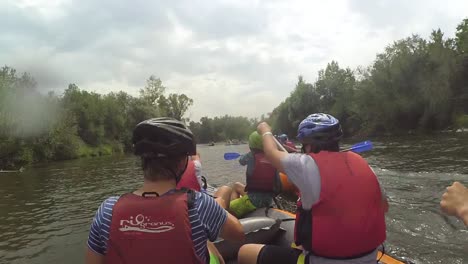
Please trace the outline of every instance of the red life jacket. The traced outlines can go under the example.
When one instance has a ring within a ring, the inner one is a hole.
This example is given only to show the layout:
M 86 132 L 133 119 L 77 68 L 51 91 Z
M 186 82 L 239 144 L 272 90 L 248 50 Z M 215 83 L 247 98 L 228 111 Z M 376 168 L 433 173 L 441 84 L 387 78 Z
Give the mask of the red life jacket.
M 288 141 L 285 142 L 285 146 L 286 145 L 290 147 L 295 149 L 296 147 L 296 146 L 293 142 L 288 140 Z
M 277 193 L 281 192 L 281 185 L 279 175 L 276 170 L 273 166 L 266 158 L 264 152 L 258 152 L 254 154 L 255 166 L 253 171 L 250 176 L 247 172 L 246 187 L 246 191 L 256 192 Z
M 129 264 L 130 263 L 157 263 L 161 262 L 174 264 L 179 263 L 203 263 L 196 254 L 191 235 L 191 225 L 189 221 L 188 208 L 193 205 L 194 193 L 190 191 L 185 190 L 157 197 L 140 196 L 132 194 L 126 194 L 120 197 L 113 209 L 107 252 L 105 256 L 105 263 Z
M 362 157 L 352 152 L 332 152 L 322 151 L 317 154 L 310 154 L 317 164 L 320 173 L 321 183 L 321 191 L 319 200 L 313 205 L 311 210 L 304 210 L 299 202 L 296 214 L 295 237 L 296 244 L 300 245 L 315 255 L 335 259 L 351 259 L 360 257 L 371 253 L 386 240 L 386 230 L 384 210 L 382 203 L 382 196 L 379 184 L 376 176 Z
M 196 191 L 200 191 L 201 187 L 196 176 L 195 169 L 194 161 L 190 160 L 189 159 L 187 166 L 187 167 L 178 184 L 177 185 L 177 189 L 185 188 L 187 189 L 191 189 Z

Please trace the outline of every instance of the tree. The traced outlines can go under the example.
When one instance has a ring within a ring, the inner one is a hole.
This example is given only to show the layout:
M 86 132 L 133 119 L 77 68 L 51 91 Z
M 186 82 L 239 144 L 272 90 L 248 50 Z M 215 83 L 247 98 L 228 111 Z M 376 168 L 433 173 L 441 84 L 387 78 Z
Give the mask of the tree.
M 465 19 L 457 26 L 456 30 L 456 39 L 455 39 L 457 51 L 461 54 L 468 54 L 468 18 L 466 19 Z
M 460 114 L 468 114 L 468 19 L 464 19 L 457 27 L 456 36 L 455 41 L 458 54 L 457 61 L 457 69 L 454 83 L 455 89 L 454 94 L 453 101 L 455 105 L 455 111 Z
M 182 120 L 183 116 L 191 105 L 193 105 L 193 100 L 184 94 L 170 94 L 167 98 L 163 95 L 159 97 L 158 103 L 159 109 L 161 114 L 165 116 L 172 117 L 178 120 Z
M 164 93 L 166 88 L 162 85 L 162 81 L 158 78 L 157 78 L 153 75 L 151 75 L 147 80 L 144 88 L 140 90 L 140 97 L 145 100 L 150 104 L 154 106 L 157 106 L 160 98 Z

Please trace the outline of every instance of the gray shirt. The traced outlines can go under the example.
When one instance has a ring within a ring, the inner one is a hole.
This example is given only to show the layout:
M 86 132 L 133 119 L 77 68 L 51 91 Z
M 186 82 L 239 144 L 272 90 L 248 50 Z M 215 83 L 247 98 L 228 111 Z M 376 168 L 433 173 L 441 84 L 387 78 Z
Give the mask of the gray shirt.
M 304 154 L 289 154 L 282 158 L 281 162 L 286 174 L 287 174 L 289 180 L 294 183 L 294 185 L 298 187 L 301 194 L 300 198 L 304 209 L 308 210 L 317 202 L 320 196 L 321 184 L 320 172 L 316 163 L 311 156 Z M 311 255 L 309 259 L 311 264 L 368 264 L 376 264 L 377 249 L 375 252 L 360 258 L 349 260 L 336 260 L 323 258 Z M 383 196 L 384 192 L 381 186 L 382 194 Z

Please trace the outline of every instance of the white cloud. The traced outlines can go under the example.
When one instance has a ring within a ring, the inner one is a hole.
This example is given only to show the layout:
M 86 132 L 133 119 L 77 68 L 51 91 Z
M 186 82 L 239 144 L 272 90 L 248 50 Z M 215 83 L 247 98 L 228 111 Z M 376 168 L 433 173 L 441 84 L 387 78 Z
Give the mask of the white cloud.
M 214 116 L 227 114 L 254 117 L 269 112 L 291 93 L 300 74 L 310 81 L 314 81 L 318 70 L 324 68 L 329 61 L 336 60 L 343 66 L 356 67 L 360 65 L 369 65 L 378 53 L 395 40 L 417 33 L 427 36 L 432 29 L 440 27 L 447 36 L 453 36 L 456 26 L 466 15 L 468 2 L 462 0 L 449 2 L 388 0 L 284 1 L 261 0 L 253 1 L 183 1 L 105 0 L 55 1 L 43 0 L 13 0 L 0 3 L 0 62 L 23 71 L 30 71 L 44 90 L 63 90 L 72 82 L 87 90 L 102 92 L 123 90 L 135 96 L 149 75 L 154 74 L 162 79 L 169 92 L 183 92 L 195 100 L 188 116 L 196 121 L 203 116 Z

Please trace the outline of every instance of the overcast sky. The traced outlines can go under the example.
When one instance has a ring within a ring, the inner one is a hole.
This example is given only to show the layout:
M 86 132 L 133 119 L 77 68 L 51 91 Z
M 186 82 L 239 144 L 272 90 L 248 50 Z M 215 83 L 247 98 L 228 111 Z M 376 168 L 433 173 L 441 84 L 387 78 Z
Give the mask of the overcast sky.
M 80 88 L 101 93 L 123 90 L 135 96 L 151 74 L 161 78 L 169 93 L 184 93 L 195 100 L 187 116 L 196 122 L 201 116 L 236 115 L 256 117 L 269 112 L 288 96 L 294 88 L 298 75 L 303 75 L 307 81 L 313 82 L 317 76 L 317 71 L 325 67 L 328 62 L 335 59 L 343 67 L 367 66 L 391 42 L 414 33 L 427 37 L 432 29 L 439 28 L 449 37 L 453 37 L 456 25 L 468 16 L 468 1 L 390 0 L 288 1 L 270 0 L 260 1 L 133 0 L 1 0 L 0 5 L 0 63 L 32 74 L 38 82 L 41 90 L 63 91 L 69 83 L 76 83 Z

